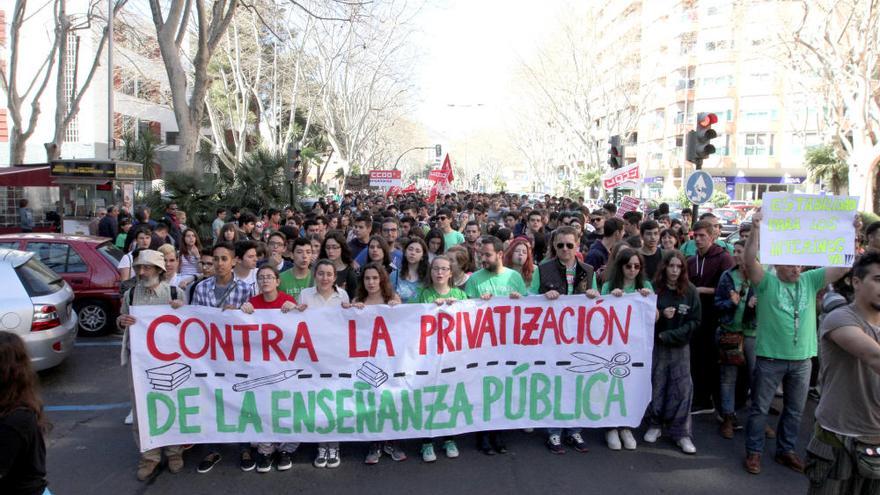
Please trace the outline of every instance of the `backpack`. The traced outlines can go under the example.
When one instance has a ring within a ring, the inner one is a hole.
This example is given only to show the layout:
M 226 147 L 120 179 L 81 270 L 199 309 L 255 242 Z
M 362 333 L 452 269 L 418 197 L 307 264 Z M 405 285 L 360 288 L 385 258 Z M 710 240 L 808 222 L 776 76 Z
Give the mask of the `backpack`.
M 129 307 L 133 304 L 133 293 L 134 283 L 131 288 L 127 290 L 127 299 Z M 172 286 L 168 288 L 170 288 L 171 300 L 178 300 L 178 295 L 177 288 L 176 286 Z

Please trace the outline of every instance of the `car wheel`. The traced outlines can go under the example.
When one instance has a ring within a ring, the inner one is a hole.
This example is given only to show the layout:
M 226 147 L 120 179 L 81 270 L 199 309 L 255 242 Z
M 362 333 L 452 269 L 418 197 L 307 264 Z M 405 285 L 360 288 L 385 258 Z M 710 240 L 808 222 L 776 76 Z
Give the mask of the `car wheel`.
M 74 305 L 78 318 L 79 335 L 88 336 L 97 336 L 102 335 L 109 330 L 111 320 L 109 308 L 105 303 L 94 300 L 85 300 Z

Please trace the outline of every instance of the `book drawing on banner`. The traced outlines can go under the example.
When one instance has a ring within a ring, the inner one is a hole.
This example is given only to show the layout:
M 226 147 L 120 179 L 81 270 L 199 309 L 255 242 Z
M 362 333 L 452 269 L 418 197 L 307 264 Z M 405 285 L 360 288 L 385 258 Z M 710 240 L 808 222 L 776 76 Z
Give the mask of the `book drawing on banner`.
M 191 376 L 191 367 L 182 363 L 172 363 L 163 366 L 146 370 L 147 376 L 154 390 L 169 391 L 174 390 Z
M 371 385 L 375 388 L 377 388 L 383 384 L 388 378 L 388 374 L 381 369 L 377 367 L 372 363 L 366 362 L 356 373 L 358 377 Z

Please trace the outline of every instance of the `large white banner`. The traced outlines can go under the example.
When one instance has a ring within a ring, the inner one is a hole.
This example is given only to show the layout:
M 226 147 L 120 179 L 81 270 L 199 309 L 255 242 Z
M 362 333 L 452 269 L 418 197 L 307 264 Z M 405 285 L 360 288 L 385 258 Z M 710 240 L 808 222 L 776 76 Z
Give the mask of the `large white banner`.
M 765 193 L 763 197 L 760 248 L 761 263 L 825 267 L 851 267 L 855 257 L 855 235 L 854 218 L 858 211 L 858 197 L 780 193 Z
M 564 296 L 553 302 L 542 297 L 462 301 L 446 306 L 412 304 L 348 309 L 324 308 L 283 314 L 278 310 L 258 310 L 252 315 L 203 307 L 139 306 L 131 309 L 138 322 L 130 328 L 133 380 L 142 449 L 174 444 L 288 441 L 380 440 L 431 437 L 481 430 L 557 426 L 561 427 L 638 426 L 651 397 L 651 361 L 656 298 L 636 295 L 591 300 L 583 296 Z

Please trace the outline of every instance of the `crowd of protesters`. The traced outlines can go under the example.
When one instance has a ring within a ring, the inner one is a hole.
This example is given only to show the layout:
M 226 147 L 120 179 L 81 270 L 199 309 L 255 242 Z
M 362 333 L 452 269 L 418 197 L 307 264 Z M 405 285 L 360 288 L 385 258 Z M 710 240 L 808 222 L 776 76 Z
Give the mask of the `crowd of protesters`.
M 733 440 L 740 429 L 745 447 L 744 468 L 751 474 L 760 474 L 766 438 L 775 439 L 774 461 L 810 476 L 812 489 L 830 493 L 879 493 L 880 448 L 880 221 L 866 228 L 854 219 L 861 254 L 852 269 L 762 265 L 758 260 L 761 211 L 739 226 L 735 243 L 721 238 L 721 222 L 710 211 L 693 220 L 691 210 L 671 211 L 665 203 L 650 212 L 631 211 L 619 216 L 613 203 L 590 207 L 580 201 L 546 196 L 537 202 L 519 195 L 458 193 L 444 196 L 429 204 L 419 195 L 394 196 L 347 194 L 338 201 L 320 200 L 306 212 L 270 208 L 260 212 L 218 207 L 208 236 L 187 227 L 185 215 L 171 202 L 157 222 L 146 207 L 135 208 L 131 219 L 117 220 L 119 209 L 111 206 L 96 223 L 96 232 L 114 239 L 127 253 L 118 266 L 125 290 L 118 326 L 124 334 L 123 365 L 128 363 L 128 329 L 135 321 L 128 311 L 132 305 L 198 305 L 252 312 L 256 308 L 300 312 L 323 307 L 362 308 L 368 304 L 449 303 L 462 299 L 538 296 L 553 300 L 563 295 L 656 295 L 657 306 L 651 376 L 652 398 L 644 417 L 641 440 L 652 444 L 665 434 L 685 455 L 698 452 L 691 422 L 695 414 L 715 414 L 720 437 Z M 290 470 L 298 442 L 239 444 L 238 459 L 242 471 Z M 144 451 L 136 471 L 139 481 L 153 477 L 164 456 L 170 473 L 182 470 L 188 445 Z M 545 446 L 554 454 L 589 451 L 581 428 L 544 430 Z M 804 461 L 795 449 L 809 393 L 820 394 L 816 427 Z M 407 459 L 402 442 L 369 443 L 364 453 L 366 464 L 376 464 L 384 454 L 396 462 Z M 636 431 L 622 427 L 603 430 L 604 443 L 612 450 L 637 450 Z M 476 449 L 489 456 L 508 452 L 502 431 L 487 431 L 476 435 Z M 313 462 L 316 468 L 338 468 L 341 459 L 339 443 L 320 443 Z M 196 471 L 207 474 L 221 459 L 221 445 L 205 446 Z M 440 448 L 447 458 L 459 457 L 461 437 L 440 438 Z M 436 443 L 429 438 L 421 440 L 420 457 L 425 463 L 437 460 Z M 782 405 L 778 424 L 767 423 L 772 401 L 781 391 Z M 818 381 L 811 372 L 819 354 Z M 136 414 L 130 416 L 137 440 Z

